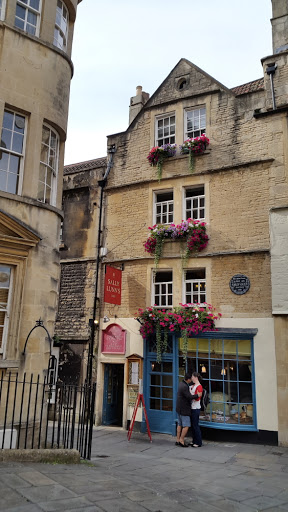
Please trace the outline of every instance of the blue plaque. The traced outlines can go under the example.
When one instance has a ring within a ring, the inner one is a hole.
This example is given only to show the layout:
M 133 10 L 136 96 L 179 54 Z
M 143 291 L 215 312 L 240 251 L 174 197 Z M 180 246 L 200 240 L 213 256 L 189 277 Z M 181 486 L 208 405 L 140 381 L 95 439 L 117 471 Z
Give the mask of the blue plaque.
M 242 274 L 236 274 L 231 278 L 230 283 L 230 288 L 232 292 L 238 295 L 242 295 L 248 292 L 250 288 L 250 281 L 248 277 Z

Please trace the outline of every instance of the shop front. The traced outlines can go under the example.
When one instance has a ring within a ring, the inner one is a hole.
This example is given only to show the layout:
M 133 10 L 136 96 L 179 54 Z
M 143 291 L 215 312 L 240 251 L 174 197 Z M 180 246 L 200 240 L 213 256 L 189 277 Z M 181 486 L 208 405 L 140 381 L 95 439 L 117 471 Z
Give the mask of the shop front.
M 225 328 L 214 332 L 207 332 L 196 338 L 189 338 L 187 354 L 183 353 L 183 340 L 176 335 L 169 335 L 167 350 L 162 356 L 161 362 L 157 362 L 157 352 L 156 341 L 153 335 L 148 339 L 144 341 L 144 395 L 151 431 L 176 434 L 176 401 L 178 385 L 183 378 L 186 371 L 196 371 L 200 373 L 203 382 L 203 386 L 209 393 L 210 401 L 205 412 L 201 411 L 200 421 L 201 426 L 216 429 L 247 431 L 257 432 L 256 396 L 255 381 L 254 348 L 254 338 L 257 333 L 257 329 L 238 329 L 234 331 Z M 145 424 L 142 422 L 142 429 L 145 430 Z

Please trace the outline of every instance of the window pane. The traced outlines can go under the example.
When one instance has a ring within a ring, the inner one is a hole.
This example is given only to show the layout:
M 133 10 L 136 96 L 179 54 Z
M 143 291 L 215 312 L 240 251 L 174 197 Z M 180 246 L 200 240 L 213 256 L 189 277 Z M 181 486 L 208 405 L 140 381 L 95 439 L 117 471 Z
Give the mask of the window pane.
M 12 130 L 13 126 L 13 120 L 14 118 L 13 113 L 5 111 L 4 110 L 3 123 L 3 128 L 8 128 L 6 129 Z
M 173 376 L 171 375 L 162 375 L 162 385 L 165 386 L 173 386 Z
M 10 130 L 4 129 L 2 130 L 1 141 L 1 147 L 2 147 L 6 149 L 11 149 L 12 133 Z
M 3 170 L 7 170 L 8 168 L 9 154 L 5 152 L 0 150 L 0 169 Z
M 14 132 L 13 136 L 12 149 L 15 152 L 22 154 L 23 148 L 23 135 L 22 135 L 18 133 Z
M 164 400 L 163 398 L 162 403 L 162 410 L 169 411 L 173 411 L 173 400 Z
M 151 385 L 158 386 L 161 384 L 161 376 L 159 375 L 151 375 Z
M 15 18 L 15 25 L 16 27 L 21 29 L 24 30 L 24 21 L 18 18 Z
M 5 191 L 7 191 L 7 173 L 0 170 L 0 190 Z
M 25 15 L 26 11 L 24 7 L 23 7 L 18 4 L 17 3 L 16 10 L 16 15 L 17 17 L 23 19 L 21 20 L 25 20 Z
M 17 188 L 18 178 L 17 174 L 9 173 L 8 172 L 8 177 L 7 192 L 15 194 L 17 192 Z
M 39 10 L 39 4 L 40 0 L 30 0 L 30 6 L 36 10 L 40 11 Z
M 20 168 L 20 157 L 15 155 L 10 154 L 9 165 L 9 171 L 15 173 L 15 174 L 19 174 Z
M 159 399 L 152 399 L 151 397 L 150 402 L 150 408 L 156 410 L 161 410 L 161 400 Z
M 154 386 L 150 386 L 150 396 L 152 397 L 156 397 L 160 398 L 161 396 L 161 388 L 159 387 Z

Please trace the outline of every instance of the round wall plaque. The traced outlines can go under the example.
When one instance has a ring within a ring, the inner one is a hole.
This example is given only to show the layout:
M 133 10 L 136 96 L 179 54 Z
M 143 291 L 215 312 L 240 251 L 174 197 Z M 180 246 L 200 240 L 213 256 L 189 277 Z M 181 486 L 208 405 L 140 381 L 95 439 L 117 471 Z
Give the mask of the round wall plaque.
M 232 292 L 238 295 L 242 295 L 246 293 L 247 293 L 250 288 L 250 281 L 248 277 L 242 274 L 235 274 L 231 279 L 229 284 Z

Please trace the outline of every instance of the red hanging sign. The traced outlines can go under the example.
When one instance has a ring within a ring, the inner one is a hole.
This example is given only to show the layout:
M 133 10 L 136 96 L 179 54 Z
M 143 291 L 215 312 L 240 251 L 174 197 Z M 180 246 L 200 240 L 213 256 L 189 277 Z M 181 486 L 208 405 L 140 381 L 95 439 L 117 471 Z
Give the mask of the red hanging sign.
M 121 295 L 122 275 L 122 271 L 118 269 L 112 267 L 106 266 L 105 280 L 104 289 L 104 302 L 117 305 L 121 305 Z

